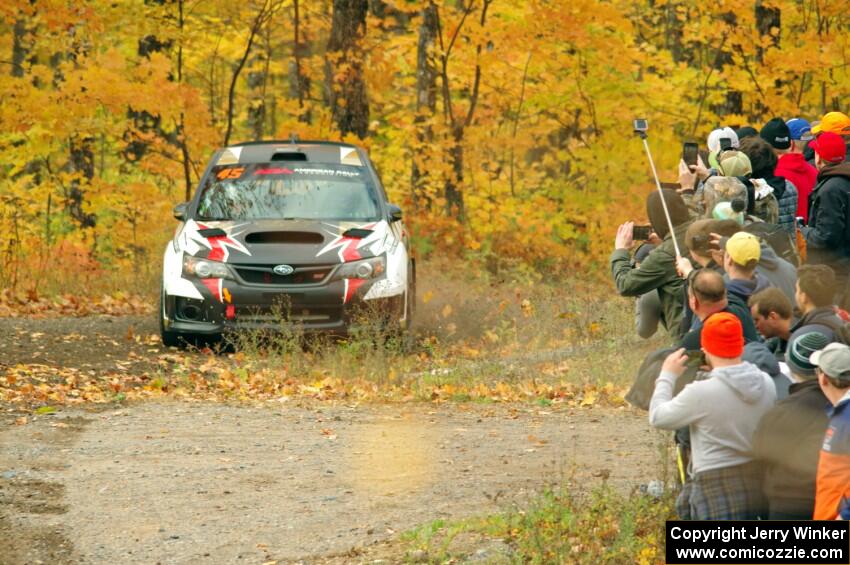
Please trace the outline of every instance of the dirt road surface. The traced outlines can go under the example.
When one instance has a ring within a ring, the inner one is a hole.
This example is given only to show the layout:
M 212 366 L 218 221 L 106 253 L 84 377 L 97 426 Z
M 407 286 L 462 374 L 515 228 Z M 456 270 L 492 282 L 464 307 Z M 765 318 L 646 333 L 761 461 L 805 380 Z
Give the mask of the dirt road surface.
M 659 475 L 658 435 L 650 429 L 643 414 L 624 409 L 565 409 L 499 405 L 417 404 L 362 406 L 274 403 L 259 405 L 230 405 L 173 401 L 62 410 L 54 414 L 30 416 L 27 425 L 13 425 L 10 416 L 0 422 L 0 563 L 177 563 L 360 562 L 362 549 L 398 538 L 401 532 L 432 521 L 503 511 L 515 503 L 522 504 L 547 485 L 570 483 L 584 490 L 605 480 L 626 492 Z M 113 370 L 136 352 L 128 370 L 144 369 L 156 348 L 127 346 L 124 333 L 146 331 L 145 320 L 118 319 L 107 322 L 90 319 L 86 323 L 0 320 L 0 330 L 19 338 L 2 342 L 4 362 L 75 363 L 93 370 Z M 62 341 L 68 330 L 104 344 L 94 352 L 79 339 Z M 46 343 L 56 346 L 40 349 L 25 345 Z

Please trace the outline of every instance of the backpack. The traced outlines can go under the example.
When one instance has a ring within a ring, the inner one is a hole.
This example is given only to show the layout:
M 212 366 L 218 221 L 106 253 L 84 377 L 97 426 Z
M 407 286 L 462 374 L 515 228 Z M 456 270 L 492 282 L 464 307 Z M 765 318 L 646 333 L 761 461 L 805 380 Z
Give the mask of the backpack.
M 764 222 L 754 222 L 744 226 L 743 230 L 758 237 L 770 246 L 779 257 L 789 262 L 795 267 L 799 266 L 800 262 L 796 244 L 786 230 L 775 224 L 771 224 Z

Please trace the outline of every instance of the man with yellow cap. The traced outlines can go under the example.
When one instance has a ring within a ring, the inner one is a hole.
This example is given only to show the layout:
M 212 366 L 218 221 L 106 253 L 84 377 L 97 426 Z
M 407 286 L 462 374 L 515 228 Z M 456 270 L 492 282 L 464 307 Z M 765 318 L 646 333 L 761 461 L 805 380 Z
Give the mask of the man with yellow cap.
M 844 112 L 833 111 L 824 115 L 820 122 L 815 124 L 811 130 L 811 134 L 816 137 L 823 133 L 827 132 L 835 134 L 842 138 L 847 148 L 845 152 L 845 157 L 850 154 L 850 118 Z

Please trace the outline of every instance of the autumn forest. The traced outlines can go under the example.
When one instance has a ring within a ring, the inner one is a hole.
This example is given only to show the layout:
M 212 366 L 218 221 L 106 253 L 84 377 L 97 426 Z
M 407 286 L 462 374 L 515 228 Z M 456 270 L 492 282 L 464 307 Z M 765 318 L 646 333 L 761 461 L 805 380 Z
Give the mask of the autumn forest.
M 762 124 L 773 116 L 814 118 L 827 111 L 849 107 L 847 3 L 839 0 L 567 0 L 431 0 L 205 0 L 9 0 L 0 5 L 0 266 L 0 285 L 49 291 L 71 276 L 94 286 L 130 274 L 139 286 L 157 280 L 162 246 L 175 228 L 170 210 L 192 193 L 213 150 L 229 143 L 265 139 L 342 139 L 367 147 L 390 194 L 404 210 L 418 254 L 466 257 L 494 269 L 517 264 L 536 269 L 577 266 L 606 256 L 618 222 L 643 217 L 643 198 L 653 186 L 640 142 L 632 135 L 631 118 L 646 117 L 662 180 L 674 180 L 682 140 L 701 141 L 717 125 Z

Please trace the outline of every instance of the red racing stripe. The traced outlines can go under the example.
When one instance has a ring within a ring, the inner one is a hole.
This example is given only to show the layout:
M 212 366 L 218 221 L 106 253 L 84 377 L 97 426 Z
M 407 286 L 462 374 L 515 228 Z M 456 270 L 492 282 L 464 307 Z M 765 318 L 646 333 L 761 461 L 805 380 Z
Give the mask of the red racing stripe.
M 344 304 L 349 302 L 356 292 L 366 281 L 365 279 L 346 279 L 345 294 L 343 302 Z
M 211 278 L 201 279 L 201 281 L 208 289 L 211 293 L 214 298 L 221 302 L 221 279 Z

